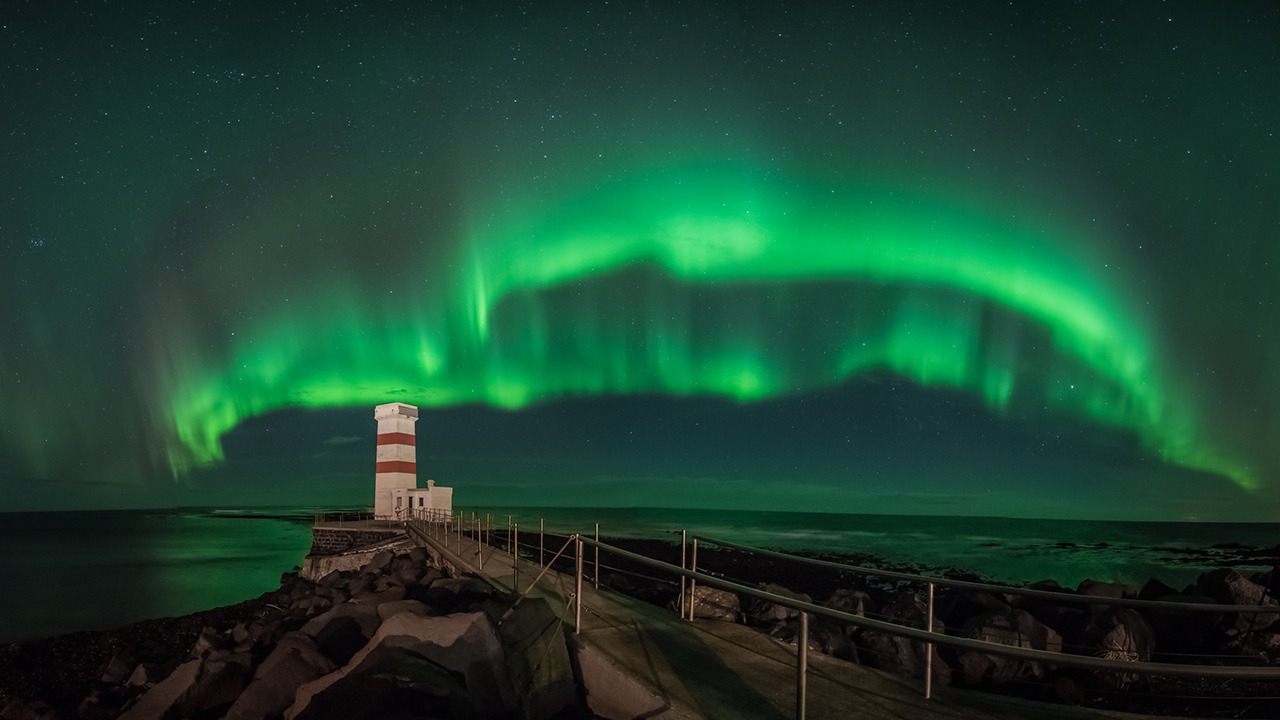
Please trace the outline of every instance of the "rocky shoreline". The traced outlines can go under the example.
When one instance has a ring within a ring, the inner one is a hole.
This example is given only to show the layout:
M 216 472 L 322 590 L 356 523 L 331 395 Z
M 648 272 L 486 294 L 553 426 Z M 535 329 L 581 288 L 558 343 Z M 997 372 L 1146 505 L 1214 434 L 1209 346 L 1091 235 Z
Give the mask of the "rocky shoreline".
M 286 572 L 279 589 L 242 603 L 181 617 L 154 619 L 103 632 L 84 632 L 0 646 L 0 718 L 10 720 L 104 720 L 108 718 L 361 718 L 412 708 L 421 717 L 533 718 L 555 720 L 590 717 L 577 682 L 560 620 L 543 600 L 529 599 L 515 605 L 484 582 L 433 563 L 424 549 L 381 551 L 359 569 L 331 572 L 314 582 Z M 1069 590 L 1047 581 L 1031 587 L 1087 597 L 1146 599 L 1276 607 L 1275 613 L 1177 613 L 938 587 L 933 618 L 927 620 L 922 589 L 733 550 L 700 547 L 699 570 L 860 615 L 1000 643 L 1119 659 L 1269 665 L 1280 659 L 1280 606 L 1273 594 L 1280 579 L 1274 571 L 1247 576 L 1228 567 L 1203 574 L 1196 583 L 1178 590 L 1152 580 L 1139 589 L 1091 581 Z M 1280 688 L 1274 683 L 1212 683 L 1071 670 L 944 649 L 933 651 L 934 683 L 1096 707 L 1192 717 L 1280 717 Z M 810 625 L 810 650 L 889 672 L 923 678 L 925 659 L 921 644 L 816 618 Z M 698 617 L 745 624 L 791 645 L 797 641 L 798 615 L 791 609 L 700 586 L 697 601 Z M 604 553 L 602 584 L 663 607 L 678 606 L 678 584 Z M 611 544 L 678 565 L 680 548 L 667 541 L 622 539 Z M 827 558 L 906 573 L 914 570 L 859 556 Z M 982 581 L 971 574 L 950 570 L 939 574 L 953 579 Z
M 182 617 L 157 619 L 106 632 L 78 633 L 0 646 L 0 716 L 6 720 L 149 720 L 157 718 L 314 719 L 387 717 L 403 710 L 405 717 L 519 718 L 523 720 L 569 720 L 589 718 L 574 680 L 566 641 L 558 618 L 545 601 L 529 598 L 515 605 L 483 581 L 432 565 L 426 550 L 382 551 L 358 571 L 335 571 L 314 582 L 286 572 L 279 589 L 243 603 Z

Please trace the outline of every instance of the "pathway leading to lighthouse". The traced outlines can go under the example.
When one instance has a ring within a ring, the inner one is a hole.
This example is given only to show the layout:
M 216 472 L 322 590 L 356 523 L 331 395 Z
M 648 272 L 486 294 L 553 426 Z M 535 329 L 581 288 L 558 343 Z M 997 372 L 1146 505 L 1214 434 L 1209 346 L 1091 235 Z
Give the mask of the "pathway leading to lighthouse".
M 559 611 L 566 630 L 578 646 L 578 657 L 593 712 L 609 718 L 682 718 L 786 720 L 796 717 L 796 648 L 737 623 L 713 620 L 682 621 L 675 613 L 603 588 L 596 590 L 587 578 L 583 584 L 581 632 L 573 635 L 575 575 L 548 570 L 530 591 L 530 585 L 541 572 L 533 545 L 534 559 L 514 558 L 501 547 L 479 546 L 468 536 L 445 532 L 442 526 L 424 525 L 412 528 L 409 536 L 461 571 L 476 574 L 504 592 L 523 591 L 546 600 Z M 1036 718 L 1040 720 L 1132 719 L 1153 717 L 1061 706 L 950 688 L 934 688 L 934 699 L 924 700 L 920 681 L 884 673 L 810 651 L 808 655 L 807 719 L 931 720 Z M 549 561 L 560 545 L 547 542 L 544 556 Z M 586 564 L 589 569 L 593 555 L 587 551 Z

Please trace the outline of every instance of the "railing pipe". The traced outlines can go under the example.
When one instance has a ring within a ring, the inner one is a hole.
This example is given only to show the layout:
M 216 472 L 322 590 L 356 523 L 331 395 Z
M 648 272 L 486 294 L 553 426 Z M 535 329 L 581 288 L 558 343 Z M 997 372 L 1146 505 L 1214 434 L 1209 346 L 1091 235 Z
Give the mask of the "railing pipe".
M 688 620 L 692 622 L 695 616 L 697 573 L 697 559 L 698 539 L 696 536 L 692 539 L 691 552 L 691 559 L 690 568 L 691 572 L 689 586 L 688 613 Z
M 932 670 L 934 646 L 932 642 L 925 642 L 925 661 L 924 696 L 926 700 L 931 699 L 932 683 Z M 927 589 L 926 626 L 928 631 L 932 634 L 933 630 L 934 595 L 934 584 L 930 582 Z
M 582 597 L 583 575 L 583 558 L 584 544 L 582 539 L 578 538 L 576 545 L 576 558 L 575 591 L 574 597 L 575 607 L 575 634 L 581 633 L 581 617 Z
M 687 597 L 687 578 L 683 575 L 680 576 L 680 616 L 683 620 L 685 616 L 688 598 Z M 681 569 L 687 569 L 687 530 L 683 529 L 680 531 L 681 537 Z
M 539 526 L 539 567 L 546 567 L 544 560 L 544 542 L 545 528 L 544 519 L 540 517 Z
M 807 612 L 801 611 L 799 617 L 800 626 L 797 649 L 797 680 L 796 703 L 796 720 L 805 720 L 806 714 L 807 688 L 808 649 L 809 631 L 809 616 Z

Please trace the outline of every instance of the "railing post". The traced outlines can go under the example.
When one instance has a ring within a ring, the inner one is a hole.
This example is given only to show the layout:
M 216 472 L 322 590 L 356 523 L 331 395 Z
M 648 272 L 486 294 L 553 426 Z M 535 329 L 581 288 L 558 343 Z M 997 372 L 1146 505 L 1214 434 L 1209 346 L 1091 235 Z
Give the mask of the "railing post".
M 519 589 L 518 574 L 519 574 L 518 537 L 518 523 L 513 523 L 512 528 L 512 555 L 513 577 L 513 590 L 518 593 Z
M 594 560 L 593 583 L 594 588 L 598 590 L 599 588 L 600 575 L 599 556 L 599 524 L 598 521 L 595 525 L 594 538 L 597 543 L 594 548 Z
M 512 543 L 511 545 L 513 523 L 511 515 L 508 515 L 507 539 L 507 552 L 508 556 L 512 556 Z
M 576 542 L 576 568 L 575 591 L 575 634 L 579 634 L 581 630 L 581 615 L 583 576 L 583 557 L 584 545 L 580 537 Z
M 809 627 L 809 613 L 801 610 L 799 617 L 799 631 L 797 651 L 797 680 L 796 703 L 796 720 L 804 720 L 806 715 L 807 689 L 807 678 Z
M 479 525 L 477 520 L 476 537 L 476 550 L 478 561 L 478 569 L 482 571 L 483 569 L 483 554 L 482 549 L 483 545 L 481 541 L 481 533 Z
M 925 643 L 925 688 L 924 695 L 925 699 L 931 699 L 932 681 L 933 642 Z M 934 582 L 929 582 L 927 588 L 927 601 L 926 616 L 925 620 L 928 632 L 933 633 L 934 586 Z
M 682 573 L 680 581 L 680 616 L 682 619 L 685 617 L 687 601 L 687 583 L 688 579 Z M 681 529 L 681 570 L 687 569 L 687 530 Z
M 691 623 L 694 619 L 696 598 L 696 577 L 691 577 L 689 584 L 688 615 L 688 619 Z M 690 568 L 692 572 L 696 574 L 697 570 L 697 558 L 698 538 L 693 537 L 691 547 L 691 559 Z
M 544 540 L 545 528 L 544 519 L 540 517 L 539 526 L 539 568 L 545 567 L 544 558 Z

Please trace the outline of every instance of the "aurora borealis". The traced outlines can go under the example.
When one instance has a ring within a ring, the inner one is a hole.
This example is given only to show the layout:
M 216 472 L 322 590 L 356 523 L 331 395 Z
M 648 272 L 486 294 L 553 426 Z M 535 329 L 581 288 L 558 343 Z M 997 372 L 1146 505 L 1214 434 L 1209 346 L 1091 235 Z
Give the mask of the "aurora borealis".
M 1012 4 L 995 8 L 928 2 L 859 5 L 724 3 L 664 7 L 630 3 L 460 5 L 211 3 L 133 8 L 89 2 L 68 10 L 20 1 L 0 12 L 0 508 L 166 503 L 360 501 L 371 478 L 372 405 L 396 399 L 421 405 L 420 464 L 482 503 L 518 502 L 776 507 L 778 486 L 789 489 L 780 509 L 1275 521 L 1280 515 L 1280 344 L 1274 331 L 1280 295 L 1280 50 L 1280 11 L 1265 3 Z

